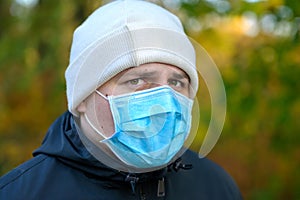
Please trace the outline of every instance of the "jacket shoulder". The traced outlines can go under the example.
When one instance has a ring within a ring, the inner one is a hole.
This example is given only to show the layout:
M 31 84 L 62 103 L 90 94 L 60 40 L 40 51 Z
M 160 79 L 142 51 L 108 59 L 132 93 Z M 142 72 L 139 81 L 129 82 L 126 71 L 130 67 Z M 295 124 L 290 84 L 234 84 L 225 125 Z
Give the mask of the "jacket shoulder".
M 215 176 L 216 175 L 220 176 L 225 180 L 232 180 L 232 178 L 220 165 L 213 161 L 208 158 L 204 157 L 204 158 L 199 157 L 197 153 L 192 151 L 188 150 L 183 156 L 182 158 L 184 163 L 188 164 L 192 164 L 194 169 L 194 173 L 198 173 Z
M 185 177 L 181 177 L 185 182 L 189 182 L 193 185 L 199 189 L 195 190 L 201 193 L 202 199 L 206 199 L 205 196 L 209 199 L 243 199 L 239 189 L 236 183 L 229 173 L 228 173 L 219 165 L 213 161 L 207 158 L 199 158 L 198 154 L 192 151 L 188 150 L 182 157 L 183 164 L 192 164 L 192 169 L 185 172 Z
M 1 177 L 0 180 L 0 190 L 4 189 L 7 186 L 18 180 L 23 175 L 27 173 L 30 173 L 31 170 L 37 166 L 47 158 L 46 156 L 38 156 L 31 159 L 20 165 L 6 174 Z

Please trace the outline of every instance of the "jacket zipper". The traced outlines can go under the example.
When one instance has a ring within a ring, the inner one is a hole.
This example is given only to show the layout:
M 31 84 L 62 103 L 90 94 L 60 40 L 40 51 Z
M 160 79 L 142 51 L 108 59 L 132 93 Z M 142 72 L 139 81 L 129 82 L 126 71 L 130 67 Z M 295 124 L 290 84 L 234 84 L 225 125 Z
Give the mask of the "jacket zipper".
M 135 195 L 136 184 L 139 180 L 139 178 L 133 175 L 129 174 L 128 174 L 125 181 L 131 182 L 130 183 L 133 195 L 134 193 Z
M 164 177 L 163 177 L 159 180 L 158 181 L 157 196 L 158 197 L 164 197 L 165 195 L 165 184 Z

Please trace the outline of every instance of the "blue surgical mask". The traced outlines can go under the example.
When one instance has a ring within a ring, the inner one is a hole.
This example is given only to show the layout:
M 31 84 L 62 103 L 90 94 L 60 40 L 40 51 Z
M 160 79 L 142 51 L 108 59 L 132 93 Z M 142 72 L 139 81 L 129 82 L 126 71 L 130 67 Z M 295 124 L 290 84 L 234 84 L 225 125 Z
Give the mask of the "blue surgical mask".
M 123 95 L 106 97 L 98 91 L 95 91 L 109 102 L 115 126 L 115 133 L 110 137 L 106 137 L 92 125 L 86 114 L 87 121 L 95 131 L 102 135 L 105 139 L 99 142 L 106 143 L 113 153 L 125 164 L 139 168 L 146 168 L 162 166 L 168 164 L 179 151 L 182 147 L 189 133 L 191 125 L 191 113 L 193 101 L 185 96 L 175 91 L 171 88 L 167 86 L 162 86 Z

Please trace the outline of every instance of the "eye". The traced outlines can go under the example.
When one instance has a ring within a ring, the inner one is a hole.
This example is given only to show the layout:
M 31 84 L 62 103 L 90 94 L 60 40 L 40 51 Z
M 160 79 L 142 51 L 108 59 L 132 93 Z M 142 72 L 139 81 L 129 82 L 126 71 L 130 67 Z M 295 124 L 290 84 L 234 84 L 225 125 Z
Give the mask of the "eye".
M 184 87 L 185 84 L 181 81 L 174 79 L 172 79 L 168 81 L 168 84 L 174 87 Z
M 145 81 L 144 80 L 140 78 L 136 78 L 136 79 L 129 80 L 128 83 L 131 85 L 137 86 L 143 84 Z

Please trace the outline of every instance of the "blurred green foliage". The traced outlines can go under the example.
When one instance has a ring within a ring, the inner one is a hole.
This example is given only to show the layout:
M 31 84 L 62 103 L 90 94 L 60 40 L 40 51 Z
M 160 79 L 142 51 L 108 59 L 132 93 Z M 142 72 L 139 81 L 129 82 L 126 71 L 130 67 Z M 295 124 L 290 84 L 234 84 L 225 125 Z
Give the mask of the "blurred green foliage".
M 300 69 L 300 44 L 299 40 L 300 18 L 300 4 L 292 0 L 249 1 L 205 0 L 186 0 L 184 1 L 159 1 L 158 3 L 176 13 L 182 20 L 188 33 L 206 48 L 219 67 L 225 84 L 227 96 L 227 116 L 223 132 L 219 141 L 208 157 L 219 163 L 234 177 L 246 199 L 300 199 L 300 147 L 300 125 L 299 121 L 300 109 L 299 85 Z M 66 110 L 64 71 L 67 66 L 73 30 L 103 1 L 90 0 L 82 1 L 35 0 L 30 4 L 22 4 L 20 0 L 1 0 L 0 5 L 0 122 L 0 175 L 4 173 L 31 157 L 31 152 L 39 146 L 49 126 L 56 117 Z M 196 144 L 193 148 L 197 150 Z

